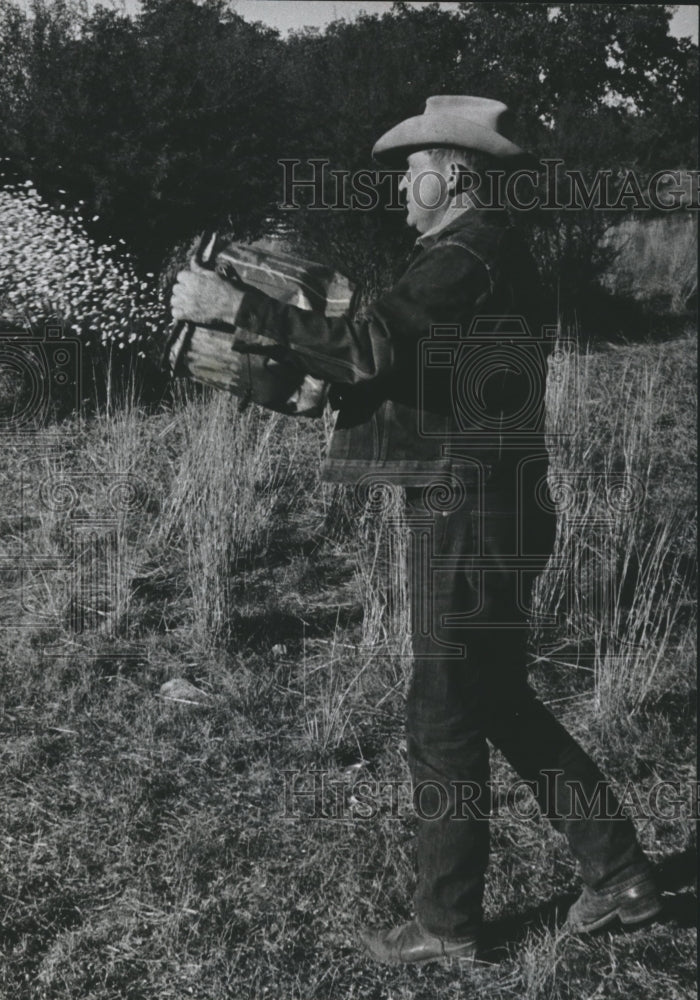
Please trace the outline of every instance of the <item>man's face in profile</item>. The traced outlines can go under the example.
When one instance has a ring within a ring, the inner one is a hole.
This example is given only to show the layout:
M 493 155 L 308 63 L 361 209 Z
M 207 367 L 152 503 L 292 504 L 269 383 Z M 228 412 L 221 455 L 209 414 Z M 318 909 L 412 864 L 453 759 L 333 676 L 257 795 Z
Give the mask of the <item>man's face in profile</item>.
M 447 185 L 450 174 L 449 165 L 443 166 L 436 163 L 428 150 L 420 150 L 409 155 L 407 161 L 407 170 L 399 185 L 399 191 L 405 191 L 407 215 L 406 221 L 408 226 L 415 227 L 421 235 L 439 223 L 446 211 L 451 195 Z

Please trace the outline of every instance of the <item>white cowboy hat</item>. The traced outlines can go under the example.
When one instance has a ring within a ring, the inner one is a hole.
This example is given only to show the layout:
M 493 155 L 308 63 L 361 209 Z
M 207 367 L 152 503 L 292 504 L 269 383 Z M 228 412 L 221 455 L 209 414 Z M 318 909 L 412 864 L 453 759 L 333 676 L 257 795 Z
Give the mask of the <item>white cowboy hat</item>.
M 388 162 L 406 158 L 411 152 L 434 147 L 457 147 L 481 151 L 505 159 L 525 156 L 525 152 L 508 138 L 512 116 L 506 105 L 498 101 L 482 97 L 459 95 L 440 95 L 427 98 L 424 112 L 399 123 L 379 138 L 373 147 L 372 156 L 380 162 Z

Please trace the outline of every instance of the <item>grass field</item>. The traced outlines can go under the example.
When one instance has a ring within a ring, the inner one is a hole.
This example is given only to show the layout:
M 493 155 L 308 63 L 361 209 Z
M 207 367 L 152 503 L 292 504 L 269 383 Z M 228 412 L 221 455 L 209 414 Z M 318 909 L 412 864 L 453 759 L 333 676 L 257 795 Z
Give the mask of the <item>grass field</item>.
M 31 436 L 7 435 L 0 463 L 0 723 L 2 734 L 0 857 L 0 994 L 4 1000 L 218 1000 L 222 998 L 293 1000 L 428 1000 L 435 997 L 548 1000 L 607 998 L 677 1000 L 695 995 L 696 870 L 689 794 L 694 776 L 695 705 L 693 552 L 694 546 L 696 340 L 691 334 L 665 343 L 610 347 L 560 360 L 560 378 L 550 380 L 549 428 L 563 435 L 554 448 L 552 470 L 561 476 L 585 473 L 560 522 L 558 550 L 565 568 L 542 577 L 537 608 L 558 612 L 557 628 L 533 633 L 533 684 L 621 790 L 633 785 L 642 799 L 660 781 L 680 782 L 679 809 L 637 821 L 641 842 L 657 864 L 666 905 L 664 919 L 650 928 L 581 938 L 563 933 L 561 922 L 580 885 L 565 843 L 540 817 L 495 819 L 486 903 L 491 962 L 466 975 L 439 968 L 394 970 L 372 965 L 355 948 L 358 924 L 396 922 L 409 916 L 413 883 L 412 817 L 393 806 L 389 792 L 407 779 L 403 733 L 403 693 L 408 673 L 406 597 L 402 587 L 403 539 L 380 516 L 352 508 L 344 491 L 319 484 L 318 469 L 329 426 L 237 409 L 226 396 L 182 394 L 172 407 L 148 414 L 129 401 Z M 641 491 L 600 528 L 601 481 L 626 475 Z M 352 796 L 359 778 L 385 784 L 370 817 Z M 513 775 L 494 752 L 494 776 L 506 783 Z M 290 795 L 295 775 L 298 791 L 321 789 L 319 799 Z M 561 602 L 571 575 L 578 581 L 569 604 Z M 605 608 L 595 598 L 597 581 L 605 578 Z

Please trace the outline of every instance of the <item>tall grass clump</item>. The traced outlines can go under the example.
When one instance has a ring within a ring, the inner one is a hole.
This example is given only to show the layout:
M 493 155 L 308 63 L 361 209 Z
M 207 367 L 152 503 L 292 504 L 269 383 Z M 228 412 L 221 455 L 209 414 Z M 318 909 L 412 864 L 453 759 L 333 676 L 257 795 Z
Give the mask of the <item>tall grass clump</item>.
M 5 514 L 2 553 L 9 566 L 8 583 L 16 567 L 19 586 L 1 594 L 6 608 L 15 607 L 10 618 L 23 626 L 32 621 L 48 630 L 45 638 L 61 643 L 74 641 L 77 635 L 88 641 L 130 637 L 129 615 L 133 596 L 133 579 L 138 576 L 150 550 L 153 525 L 146 514 L 158 507 L 157 484 L 163 478 L 148 421 L 135 404 L 133 394 L 94 414 L 90 421 L 72 418 L 46 432 L 37 426 L 35 434 L 6 432 L 3 457 Z
M 192 622 L 196 640 L 203 646 L 226 643 L 232 638 L 236 606 L 236 570 L 253 557 L 264 553 L 273 524 L 274 514 L 288 467 L 281 450 L 273 446 L 281 416 L 251 408 L 241 413 L 235 400 L 221 392 L 194 393 L 184 389 L 175 405 L 175 413 L 183 435 L 178 465 L 160 523 L 161 542 L 181 549 L 187 561 L 187 577 L 192 599 Z
M 405 512 L 405 496 L 403 487 L 383 481 L 379 478 L 345 488 L 321 483 L 319 493 L 326 521 L 332 534 L 337 534 L 348 546 L 353 560 L 356 588 L 364 610 L 361 638 L 362 653 L 371 658 L 373 652 L 393 660 L 410 655 L 410 602 L 407 584 L 408 539 Z M 327 409 L 323 417 L 323 433 L 326 451 L 330 444 L 334 421 Z
M 688 604 L 685 554 L 678 546 L 684 512 L 667 509 L 661 517 L 655 495 L 663 485 L 659 479 L 659 427 L 662 414 L 669 403 L 660 357 L 651 364 L 644 355 L 620 361 L 609 356 L 570 351 L 547 384 L 547 427 L 550 437 L 550 497 L 559 515 L 555 555 L 536 586 L 535 611 L 557 617 L 566 624 L 567 635 L 589 659 L 595 680 L 595 705 L 601 716 L 637 712 L 650 697 L 674 685 L 678 675 L 674 665 L 688 641 L 682 616 Z
M 364 612 L 361 645 L 367 655 L 377 654 L 402 659 L 410 652 L 410 603 L 407 581 L 407 546 L 408 540 L 405 516 L 404 490 L 398 486 L 378 482 L 370 485 L 366 491 L 356 490 L 353 495 L 358 512 L 354 540 L 355 569 L 358 589 L 362 597 Z

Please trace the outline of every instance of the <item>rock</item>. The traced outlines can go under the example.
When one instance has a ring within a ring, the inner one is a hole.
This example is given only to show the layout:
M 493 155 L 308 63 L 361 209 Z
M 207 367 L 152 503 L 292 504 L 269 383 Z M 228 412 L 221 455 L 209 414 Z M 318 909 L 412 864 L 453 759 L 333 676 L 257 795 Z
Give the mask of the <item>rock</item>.
M 209 695 L 205 692 L 197 688 L 184 679 L 180 678 L 174 678 L 164 683 L 160 688 L 159 694 L 163 699 L 191 704 L 208 704 L 211 700 Z

